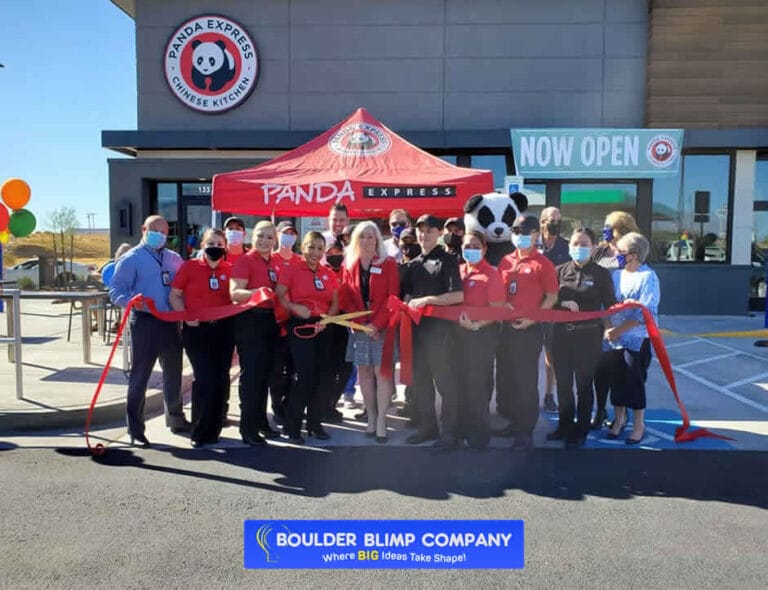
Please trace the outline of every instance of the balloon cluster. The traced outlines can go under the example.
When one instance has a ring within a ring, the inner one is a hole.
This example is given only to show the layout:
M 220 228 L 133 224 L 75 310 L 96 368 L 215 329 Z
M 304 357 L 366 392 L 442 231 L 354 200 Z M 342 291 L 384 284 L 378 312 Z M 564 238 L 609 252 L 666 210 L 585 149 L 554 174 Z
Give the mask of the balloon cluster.
M 0 204 L 0 244 L 5 244 L 11 235 L 18 237 L 25 237 L 32 233 L 36 226 L 36 220 L 34 214 L 23 207 L 30 201 L 31 191 L 29 185 L 22 179 L 14 178 L 5 181 L 0 189 L 0 195 L 4 204 Z M 8 214 L 10 209 L 12 213 Z

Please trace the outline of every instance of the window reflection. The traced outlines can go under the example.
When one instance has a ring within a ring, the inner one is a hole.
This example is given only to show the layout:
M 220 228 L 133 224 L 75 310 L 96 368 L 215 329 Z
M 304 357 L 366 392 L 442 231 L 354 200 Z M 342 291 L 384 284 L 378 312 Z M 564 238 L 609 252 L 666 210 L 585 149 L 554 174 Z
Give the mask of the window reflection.
M 669 262 L 726 262 L 728 249 L 728 209 L 730 156 L 726 154 L 690 154 L 683 157 L 681 179 L 655 179 L 653 189 L 652 230 L 652 249 L 657 259 Z M 697 191 L 709 191 L 709 208 L 705 211 L 695 212 L 695 195 Z
M 624 211 L 629 213 L 636 219 L 637 184 L 633 183 L 564 183 L 561 188 L 561 236 L 569 238 L 573 230 L 579 227 L 587 227 L 591 229 L 599 236 L 606 217 L 612 211 Z
M 501 154 L 493 154 L 489 155 L 471 155 L 471 168 L 483 169 L 492 171 L 494 179 L 494 187 L 498 190 L 504 190 L 505 178 L 507 174 L 506 161 L 505 155 Z

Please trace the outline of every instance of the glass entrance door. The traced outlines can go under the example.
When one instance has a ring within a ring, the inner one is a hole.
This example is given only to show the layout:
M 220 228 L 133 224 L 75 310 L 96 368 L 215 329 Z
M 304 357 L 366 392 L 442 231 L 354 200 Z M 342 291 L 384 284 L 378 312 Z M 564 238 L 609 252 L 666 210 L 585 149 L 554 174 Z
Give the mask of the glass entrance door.
M 193 256 L 199 249 L 204 232 L 211 227 L 212 210 L 209 198 L 199 198 L 185 197 L 182 203 L 182 213 L 180 227 L 180 235 L 185 236 L 184 240 L 180 240 L 181 251 L 180 253 L 185 259 Z
M 562 234 L 564 238 L 569 238 L 573 230 L 581 226 L 591 228 L 599 238 L 607 214 L 618 210 L 628 212 L 637 220 L 637 182 L 628 182 L 594 183 L 565 183 L 561 184 L 560 207 L 562 219 Z

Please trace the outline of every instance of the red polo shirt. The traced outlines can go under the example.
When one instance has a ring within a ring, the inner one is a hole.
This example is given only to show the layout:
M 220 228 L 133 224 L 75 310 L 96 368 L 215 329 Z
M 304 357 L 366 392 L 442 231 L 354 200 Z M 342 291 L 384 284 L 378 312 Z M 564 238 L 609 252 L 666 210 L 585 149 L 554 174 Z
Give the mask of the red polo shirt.
M 557 293 L 559 289 L 558 277 L 554 266 L 551 261 L 534 249 L 528 256 L 521 258 L 518 249 L 502 258 L 498 268 L 505 287 L 507 300 L 517 309 L 538 309 L 546 293 Z
M 230 263 L 234 269 L 235 265 L 239 259 L 246 255 L 249 252 L 238 253 L 238 254 L 231 252 L 227 252 L 226 257 L 226 261 Z
M 230 305 L 229 282 L 232 269 L 230 263 L 222 260 L 215 269 L 210 267 L 206 259 L 191 259 L 184 262 L 172 281 L 172 287 L 182 291 L 186 310 L 197 310 L 217 306 Z
M 481 307 L 488 306 L 492 303 L 504 303 L 506 300 L 504 284 L 497 269 L 485 260 L 481 260 L 477 265 L 471 266 L 466 263 L 460 265 L 460 272 L 462 280 L 464 295 L 464 305 Z
M 272 261 L 271 256 L 269 261 L 266 261 L 257 250 L 253 249 L 246 254 L 240 257 L 237 262 L 232 268 L 232 279 L 243 279 L 247 280 L 246 289 L 254 289 L 262 287 L 275 288 L 278 278 L 278 271 Z
M 316 271 L 312 271 L 303 259 L 300 264 L 291 265 L 280 273 L 279 284 L 288 288 L 287 297 L 292 303 L 304 305 L 310 309 L 312 316 L 317 316 L 321 314 L 327 314 L 330 309 L 334 293 L 338 290 L 338 282 L 334 271 L 326 265 L 318 264 Z M 317 287 L 322 283 L 322 289 Z M 315 280 L 319 281 L 317 286 Z

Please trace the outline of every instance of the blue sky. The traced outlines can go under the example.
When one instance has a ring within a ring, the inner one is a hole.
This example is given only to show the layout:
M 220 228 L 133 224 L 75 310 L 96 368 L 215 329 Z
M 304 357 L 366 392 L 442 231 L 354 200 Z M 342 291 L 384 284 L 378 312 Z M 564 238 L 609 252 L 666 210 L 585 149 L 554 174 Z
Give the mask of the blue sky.
M 108 0 L 2 0 L 0 11 L 0 62 L 6 66 L 0 70 L 0 182 L 18 176 L 28 182 L 33 192 L 28 207 L 38 219 L 38 228 L 44 229 L 47 213 L 65 204 L 75 207 L 81 226 L 87 226 L 87 213 L 95 213 L 95 227 L 107 227 L 109 199 L 107 158 L 120 156 L 101 147 L 101 131 L 107 129 L 136 129 L 136 78 L 134 21 Z

